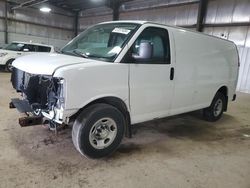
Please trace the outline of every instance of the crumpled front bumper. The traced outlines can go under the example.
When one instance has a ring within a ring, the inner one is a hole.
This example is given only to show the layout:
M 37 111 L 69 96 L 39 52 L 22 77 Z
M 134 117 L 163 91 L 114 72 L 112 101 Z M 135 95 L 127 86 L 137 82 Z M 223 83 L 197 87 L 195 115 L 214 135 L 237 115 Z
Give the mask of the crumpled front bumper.
M 11 100 L 11 101 L 9 105 L 10 108 L 15 108 L 21 113 L 27 113 L 32 112 L 31 106 L 30 106 L 28 101 L 27 100 L 23 100 L 18 98 L 14 98 L 12 99 Z
M 11 99 L 11 101 L 9 105 L 10 108 L 15 108 L 21 113 L 26 114 L 26 116 L 21 118 L 19 118 L 19 123 L 22 127 L 35 125 L 40 124 L 44 124 L 42 123 L 46 120 L 49 120 L 59 124 L 64 124 L 62 123 L 68 124 L 69 122 L 69 117 L 70 117 L 78 111 L 77 109 L 66 110 L 62 108 L 60 109 L 55 108 L 49 112 L 43 111 L 42 110 L 40 115 L 33 115 L 33 111 L 27 100 L 23 99 L 13 98 L 15 99 Z
M 41 124 L 46 120 L 50 120 L 55 122 L 59 124 L 61 124 L 64 122 L 65 118 L 63 120 L 63 109 L 54 109 L 54 110 L 49 112 L 49 113 L 42 111 L 40 115 L 35 115 L 34 116 L 33 111 L 28 101 L 24 99 L 13 98 L 9 104 L 9 108 L 15 108 L 21 113 L 25 114 L 25 117 L 23 117 L 19 118 L 19 124 L 23 127 L 36 125 Z
M 27 100 L 23 100 L 16 98 L 10 100 L 12 101 L 9 104 L 9 108 L 15 108 L 21 113 L 23 113 L 27 115 L 24 117 L 19 118 L 19 123 L 21 127 L 25 127 L 30 126 L 39 125 L 43 124 L 43 117 L 41 116 L 31 116 L 28 114 L 32 112 L 32 110 Z

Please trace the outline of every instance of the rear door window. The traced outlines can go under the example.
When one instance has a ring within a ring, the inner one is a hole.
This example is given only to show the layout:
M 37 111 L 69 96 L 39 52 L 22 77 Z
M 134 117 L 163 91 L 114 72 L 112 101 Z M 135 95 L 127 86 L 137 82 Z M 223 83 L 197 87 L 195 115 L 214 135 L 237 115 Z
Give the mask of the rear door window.
M 37 52 L 50 52 L 51 51 L 51 47 L 43 46 L 37 46 Z

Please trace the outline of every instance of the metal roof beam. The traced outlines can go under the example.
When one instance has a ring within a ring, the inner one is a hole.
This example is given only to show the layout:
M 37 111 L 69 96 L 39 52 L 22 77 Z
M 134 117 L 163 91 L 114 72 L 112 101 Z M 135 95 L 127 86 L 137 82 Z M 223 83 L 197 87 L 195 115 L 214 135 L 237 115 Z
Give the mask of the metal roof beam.
M 11 10 L 15 10 L 21 8 L 28 7 L 36 5 L 47 2 L 49 0 L 31 0 L 27 1 L 11 8 Z

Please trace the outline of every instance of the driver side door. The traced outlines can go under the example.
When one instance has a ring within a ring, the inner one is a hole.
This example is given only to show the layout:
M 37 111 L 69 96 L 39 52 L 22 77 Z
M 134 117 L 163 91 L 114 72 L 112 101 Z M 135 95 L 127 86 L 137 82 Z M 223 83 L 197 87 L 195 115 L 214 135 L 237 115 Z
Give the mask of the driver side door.
M 164 28 L 152 27 L 146 27 L 141 33 L 135 41 L 129 51 L 127 55 L 131 57 L 129 61 L 129 88 L 131 116 L 131 123 L 137 123 L 167 116 L 170 112 L 171 104 L 174 89 L 173 72 L 174 68 L 171 62 L 170 47 L 170 43 L 168 30 Z M 143 47 L 147 46 L 146 49 L 142 49 Z

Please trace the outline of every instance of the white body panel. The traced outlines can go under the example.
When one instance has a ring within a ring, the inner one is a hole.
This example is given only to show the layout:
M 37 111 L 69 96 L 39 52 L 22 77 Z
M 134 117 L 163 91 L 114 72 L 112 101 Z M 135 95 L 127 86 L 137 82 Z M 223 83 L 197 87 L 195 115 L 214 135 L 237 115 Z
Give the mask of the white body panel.
M 236 46 L 230 42 L 205 35 L 180 29 L 171 29 L 174 36 L 175 42 L 176 65 L 175 68 L 175 88 L 173 102 L 171 112 L 172 115 L 190 111 L 207 107 L 211 104 L 213 97 L 220 87 L 225 86 L 228 88 L 228 95 L 229 101 L 232 100 L 235 93 L 237 77 L 238 77 L 238 59 Z
M 160 118 L 192 111 L 208 107 L 211 103 L 213 98 L 220 87 L 225 86 L 228 88 L 228 100 L 231 101 L 235 93 L 238 75 L 238 56 L 236 46 L 231 42 L 217 38 L 187 30 L 149 23 L 145 23 L 134 36 L 128 44 L 121 55 L 117 59 L 117 63 L 121 60 L 140 33 L 145 27 L 156 26 L 162 28 L 166 28 L 169 32 L 171 52 L 171 65 L 145 65 L 141 64 L 135 65 L 131 64 L 130 73 L 130 80 L 133 75 L 135 75 L 137 79 L 132 80 L 130 87 L 137 85 L 137 87 L 131 89 L 130 96 L 131 100 L 131 123 L 137 123 L 157 118 Z M 175 70 L 175 74 L 173 82 L 169 82 L 169 77 L 170 67 L 174 67 Z M 156 110 L 156 105 L 159 109 L 162 105 L 170 108 L 163 110 Z M 161 85 L 162 87 L 160 91 L 156 91 L 157 86 Z M 149 106 L 148 103 L 155 103 L 155 107 Z M 164 89 L 168 88 L 168 94 L 164 93 Z M 157 102 L 161 98 L 161 104 Z M 159 77 L 161 77 L 161 82 L 159 82 Z M 151 84 L 151 89 L 147 88 Z M 164 71 L 164 67 L 168 67 Z M 135 106 L 135 111 L 132 107 Z M 144 97 L 151 95 L 151 97 Z M 136 99 L 132 101 L 134 97 Z M 139 83 L 134 83 L 136 81 Z M 157 92 L 157 94 L 152 93 Z
M 164 117 L 169 116 L 171 108 L 172 102 L 171 98 L 173 98 L 174 86 L 174 82 L 170 80 L 170 71 L 171 67 L 174 67 L 175 61 L 175 54 L 174 50 L 171 50 L 171 64 L 130 64 L 129 82 L 130 88 L 130 103 L 131 113 L 130 111 L 131 118 L 131 122 L 136 123 Z M 139 35 L 145 28 L 150 27 L 155 27 L 155 24 L 144 24 L 137 32 L 129 43 L 126 49 L 129 49 Z M 174 41 L 173 36 L 171 32 L 169 32 L 169 36 L 170 44 L 174 49 Z M 161 28 L 165 28 L 167 27 L 161 26 L 157 26 Z
M 33 74 L 37 74 L 52 75 L 57 68 L 78 63 L 88 62 L 89 60 L 78 57 L 71 56 L 67 55 L 63 55 L 54 53 L 37 53 L 35 54 L 27 55 L 19 58 L 14 61 L 12 65 L 17 68 L 29 73 Z
M 128 86 L 128 64 L 109 63 L 101 62 L 96 61 L 96 62 L 77 64 L 62 68 L 59 69 L 55 72 L 54 77 L 61 77 L 65 79 L 65 85 L 66 89 L 64 94 L 66 99 L 65 108 L 67 112 L 63 117 L 64 118 L 77 112 L 81 108 L 93 101 L 105 97 L 115 97 L 121 99 L 129 107 Z
M 170 113 L 171 105 L 172 100 L 170 100 L 173 96 L 174 82 L 169 80 L 170 68 L 172 66 L 168 64 L 155 66 L 156 65 L 148 65 L 142 64 L 138 65 L 134 64 L 130 64 L 130 96 L 131 118 L 131 122 L 136 123 L 151 120 L 157 118 L 167 117 Z
M 172 115 L 178 114 L 204 108 L 209 106 L 215 94 L 221 86 L 226 86 L 228 91 L 228 101 L 232 100 L 235 93 L 238 73 L 238 59 L 236 46 L 230 42 L 194 32 L 172 27 L 143 22 L 138 22 L 141 27 L 128 42 L 116 59 L 114 63 L 110 63 L 70 56 L 63 55 L 45 54 L 32 55 L 20 58 L 13 63 L 13 66 L 26 72 L 37 74 L 44 74 L 64 78 L 65 82 L 64 92 L 65 104 L 64 109 L 59 111 L 57 116 L 63 117 L 63 121 L 83 108 L 92 101 L 105 97 L 115 97 L 121 99 L 125 103 L 130 114 L 132 124 Z M 169 31 L 171 54 L 171 64 L 155 65 L 151 65 L 120 63 L 122 59 L 143 29 L 149 26 L 165 28 Z M 174 68 L 175 72 L 174 79 L 170 81 L 170 68 Z

